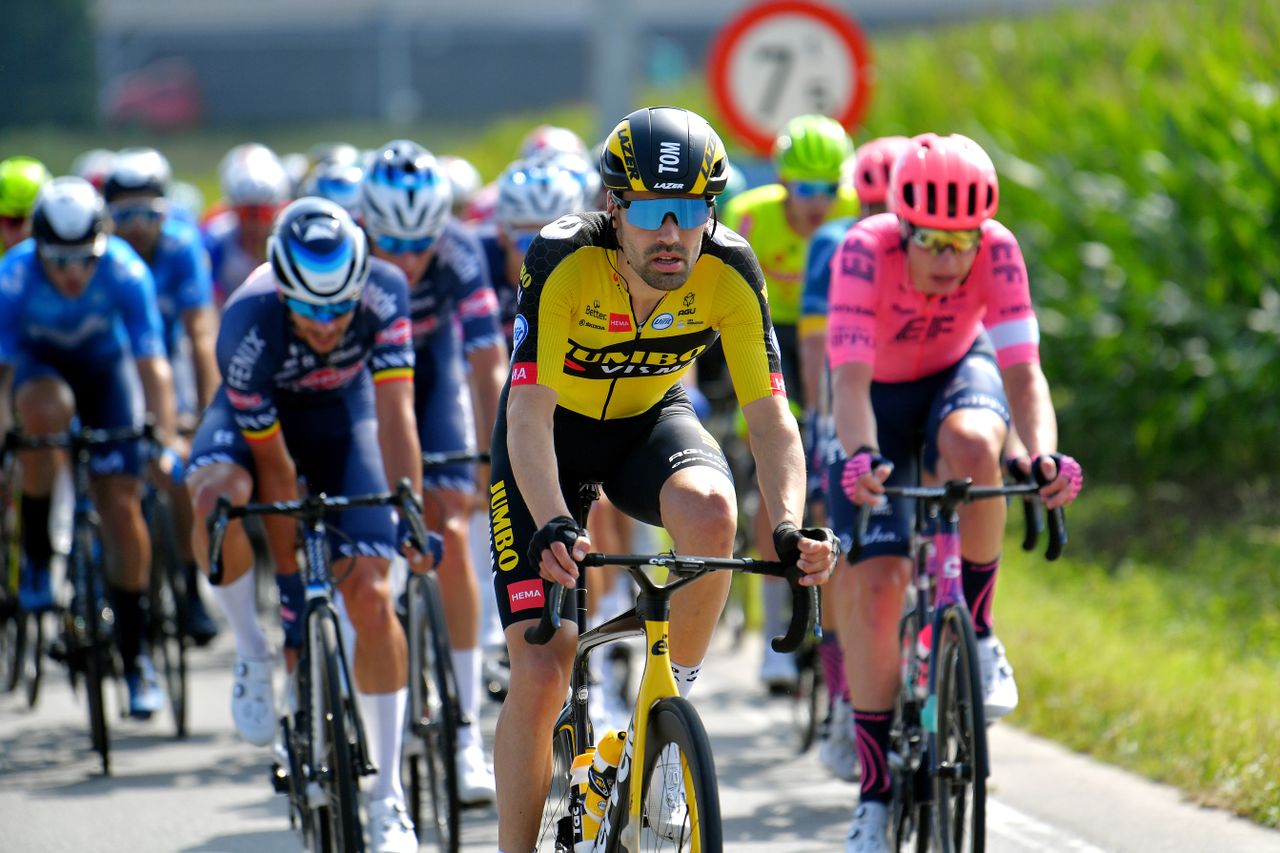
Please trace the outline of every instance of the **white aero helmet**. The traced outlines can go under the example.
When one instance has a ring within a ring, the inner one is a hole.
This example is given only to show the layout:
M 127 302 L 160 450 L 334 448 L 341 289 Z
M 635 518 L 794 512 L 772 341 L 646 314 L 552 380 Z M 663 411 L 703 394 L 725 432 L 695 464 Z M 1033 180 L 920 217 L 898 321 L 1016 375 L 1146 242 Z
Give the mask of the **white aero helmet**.
M 107 220 L 104 200 L 88 180 L 74 176 L 65 176 L 52 179 L 43 185 L 35 200 L 32 211 L 32 234 L 38 249 L 53 246 L 87 246 L 94 257 L 101 257 L 107 250 Z
M 586 145 L 575 132 L 567 128 L 547 124 L 543 124 L 532 129 L 522 140 L 519 151 L 520 159 L 526 159 L 552 154 L 569 153 L 585 157 L 587 153 Z
M 439 236 L 450 216 L 452 193 L 449 180 L 433 155 L 415 142 L 396 139 L 377 151 L 367 168 L 361 187 L 361 198 L 365 229 L 375 237 L 389 237 L 402 240 L 415 240 Z
M 116 152 L 107 149 L 95 148 L 86 151 L 77 156 L 71 165 L 71 174 L 89 181 L 96 189 L 101 187 L 111 167 Z
M 596 165 L 584 155 L 571 152 L 559 152 L 547 150 L 528 158 L 526 162 L 546 167 L 556 167 L 572 174 L 582 186 L 583 190 L 584 205 L 589 208 L 602 201 L 603 183 Z
M 582 183 L 574 173 L 548 162 L 515 161 L 505 170 L 498 180 L 498 196 L 495 219 L 502 228 L 540 227 L 568 214 L 582 212 L 585 208 L 585 196 Z
M 280 159 L 269 148 L 251 143 L 233 150 L 224 160 L 224 167 L 220 169 L 221 188 L 226 201 L 233 206 L 246 205 L 276 205 L 285 203 L 291 196 L 292 182 Z
M 102 187 L 102 194 L 108 203 L 125 193 L 144 192 L 160 197 L 166 195 L 172 176 L 172 170 L 166 158 L 154 148 L 130 148 L 119 151 L 113 158 Z
M 284 296 L 316 305 L 329 305 L 354 299 L 360 295 L 369 273 L 368 249 L 365 235 L 340 205 L 325 199 L 309 197 L 294 201 L 280 213 L 268 242 L 267 254 L 280 291 Z
M 483 180 L 479 172 L 473 164 L 464 158 L 455 156 L 441 156 L 439 162 L 449 182 L 452 196 L 452 206 L 455 213 L 463 211 L 483 185 Z

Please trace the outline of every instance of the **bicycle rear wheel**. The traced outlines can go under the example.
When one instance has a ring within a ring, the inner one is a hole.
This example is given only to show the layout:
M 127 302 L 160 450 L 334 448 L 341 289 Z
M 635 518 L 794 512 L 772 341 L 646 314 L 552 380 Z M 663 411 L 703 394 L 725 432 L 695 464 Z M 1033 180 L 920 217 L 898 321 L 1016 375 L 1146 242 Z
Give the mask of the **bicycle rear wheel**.
M 104 698 L 104 683 L 112 675 L 111 656 L 112 642 L 104 609 L 104 583 L 100 565 L 95 555 L 101 554 L 95 522 L 89 521 L 79 525 L 73 556 L 74 571 L 80 579 L 74 627 L 68 639 L 77 646 L 73 659 L 81 661 L 84 668 L 84 685 L 86 693 L 92 746 L 100 755 L 103 774 L 110 775 L 110 745 Z
M 186 580 L 175 538 L 172 515 L 166 502 L 156 495 L 149 502 L 148 519 L 152 550 L 151 583 L 151 648 L 158 658 L 174 720 L 176 737 L 183 738 L 187 735 L 187 621 L 188 593 Z
M 432 837 L 442 853 L 457 853 L 460 845 L 460 818 L 462 807 L 458 794 L 457 767 L 455 757 L 460 714 L 442 604 L 435 575 L 427 574 L 410 579 L 410 732 L 418 741 L 405 753 L 410 810 L 420 842 L 431 843 Z M 424 823 L 424 805 L 430 803 L 430 820 Z
M 638 775 L 633 771 L 618 783 L 607 848 L 612 853 L 627 851 L 689 851 L 693 853 L 722 853 L 723 834 L 713 756 L 704 726 L 690 703 L 681 697 L 660 699 L 651 709 L 647 728 L 643 772 Z M 641 784 L 640 844 L 637 849 L 623 843 L 635 837 L 636 830 L 629 815 L 630 785 Z
M 312 722 L 311 767 L 324 793 L 324 804 L 310 811 L 320 850 L 338 853 L 357 853 L 365 848 L 359 817 L 359 807 L 352 745 L 350 739 L 348 697 L 341 669 L 335 620 L 328 614 L 319 614 L 309 620 L 312 632 L 309 648 L 312 677 L 312 709 L 316 719 Z
M 574 758 L 577 752 L 574 738 L 571 706 L 566 703 L 558 717 L 553 734 L 552 747 L 552 768 L 549 792 L 544 808 L 537 846 L 538 850 L 553 850 L 559 853 L 570 853 L 579 839 L 575 836 L 570 813 L 571 791 L 570 776 Z
M 969 611 L 962 605 L 951 605 L 944 611 L 940 620 L 941 630 L 934 640 L 933 661 L 937 668 L 936 683 L 937 714 L 934 747 L 937 768 L 934 777 L 934 809 L 937 820 L 936 835 L 942 853 L 981 853 L 985 848 L 985 809 L 988 762 L 986 730 L 975 636 Z

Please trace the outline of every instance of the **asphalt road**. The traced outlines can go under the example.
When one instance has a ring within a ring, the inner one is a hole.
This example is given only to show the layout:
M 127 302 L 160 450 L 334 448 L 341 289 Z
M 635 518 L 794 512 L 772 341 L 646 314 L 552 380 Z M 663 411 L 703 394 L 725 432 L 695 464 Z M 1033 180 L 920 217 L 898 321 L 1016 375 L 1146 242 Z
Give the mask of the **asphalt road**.
M 229 716 L 230 640 L 222 636 L 212 649 L 195 653 L 190 737 L 176 742 L 167 716 L 145 723 L 113 719 L 113 776 L 103 779 L 88 745 L 84 710 L 59 672 L 53 671 L 36 712 L 27 711 L 18 696 L 0 696 L 0 851 L 127 851 L 133 853 L 156 851 L 285 851 L 299 849 L 299 836 L 289 829 L 284 801 L 267 786 L 268 752 L 244 744 L 234 736 Z M 987 848 L 995 853 L 1042 851 L 1280 851 L 1280 836 L 1224 814 L 1185 803 L 1176 792 L 1068 752 L 1002 724 L 991 729 L 994 771 Z M 735 651 L 723 633 L 693 697 L 713 738 L 726 831 L 726 849 L 738 853 L 804 853 L 842 850 L 854 797 L 854 787 L 827 778 L 812 753 L 796 757 L 786 702 L 764 698 L 754 681 L 760 645 L 756 636 Z M 463 831 L 466 853 L 494 853 L 497 828 L 491 808 L 467 813 Z M 497 706 L 487 704 L 484 725 L 491 732 Z

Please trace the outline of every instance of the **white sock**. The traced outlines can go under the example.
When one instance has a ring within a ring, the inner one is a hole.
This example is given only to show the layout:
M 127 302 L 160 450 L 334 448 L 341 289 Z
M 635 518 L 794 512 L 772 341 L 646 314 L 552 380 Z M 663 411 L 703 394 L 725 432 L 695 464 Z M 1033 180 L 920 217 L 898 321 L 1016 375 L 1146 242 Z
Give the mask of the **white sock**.
M 242 658 L 262 660 L 272 656 L 271 646 L 257 617 L 255 573 L 251 570 L 235 581 L 212 587 L 213 595 L 224 615 L 232 627 L 237 655 Z
M 703 662 L 699 661 L 695 666 L 685 666 L 677 663 L 673 660 L 671 664 L 672 672 L 676 682 L 679 694 L 683 698 L 687 698 L 693 689 L 693 685 L 698 677 Z
M 458 732 L 458 750 L 471 746 L 483 746 L 479 728 L 480 683 L 481 677 L 480 670 L 481 660 L 478 648 L 462 650 L 452 649 L 450 654 L 458 688 L 460 708 L 464 716 L 471 720 L 471 725 L 460 728 Z
M 368 796 L 370 802 L 385 799 L 392 799 L 404 803 L 404 795 L 400 773 L 400 759 L 408 692 L 407 686 L 391 693 L 369 694 L 358 692 L 357 699 L 374 761 L 378 769 Z

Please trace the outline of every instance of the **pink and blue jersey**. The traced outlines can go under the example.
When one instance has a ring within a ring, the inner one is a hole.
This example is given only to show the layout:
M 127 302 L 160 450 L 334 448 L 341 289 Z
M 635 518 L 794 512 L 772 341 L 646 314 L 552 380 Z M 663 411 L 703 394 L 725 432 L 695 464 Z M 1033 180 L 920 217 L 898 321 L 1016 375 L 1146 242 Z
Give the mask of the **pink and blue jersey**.
M 849 362 L 873 364 L 873 380 L 882 383 L 910 382 L 932 375 L 959 363 L 985 329 L 995 348 L 1000 367 L 1039 362 L 1039 329 L 1031 302 L 1026 267 L 1015 237 L 1001 224 L 992 220 L 983 224 L 981 244 L 971 272 L 955 291 L 944 296 L 927 296 L 913 287 L 906 268 L 906 253 L 895 214 L 880 214 L 857 223 L 848 233 L 831 262 L 830 313 L 828 323 L 828 356 L 832 369 Z

